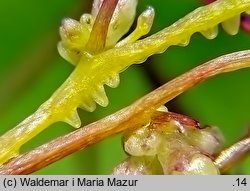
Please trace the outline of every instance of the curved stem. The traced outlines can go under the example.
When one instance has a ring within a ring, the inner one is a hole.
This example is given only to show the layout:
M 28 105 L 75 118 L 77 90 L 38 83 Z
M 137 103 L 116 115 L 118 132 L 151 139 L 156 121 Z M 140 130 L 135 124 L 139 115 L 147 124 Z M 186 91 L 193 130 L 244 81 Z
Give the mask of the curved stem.
M 100 56 L 109 58 L 112 54 L 112 63 L 115 63 L 116 65 L 120 65 L 124 68 L 129 66 L 133 64 L 142 63 L 150 56 L 155 54 L 164 52 L 167 48 L 173 45 L 182 46 L 187 46 L 189 43 L 191 37 L 193 33 L 199 32 L 203 33 L 208 30 L 210 30 L 215 27 L 219 24 L 231 18 L 236 16 L 249 9 L 250 9 L 250 0 L 244 0 L 240 1 L 236 0 L 219 0 L 221 1 L 216 1 L 210 4 L 196 9 L 179 20 L 170 26 L 165 28 L 158 32 L 146 38 L 137 41 L 133 43 L 118 47 L 110 49 L 102 53 Z
M 8 159 L 7 154 L 9 151 L 9 157 L 16 155 L 17 150 L 24 142 L 22 137 L 16 137 L 21 131 L 27 140 L 32 139 L 28 135 L 35 135 L 51 123 L 51 121 L 55 122 L 56 116 L 58 114 L 57 120 L 65 121 L 76 127 L 80 127 L 80 120 L 77 114 L 76 108 L 79 107 L 77 96 L 81 97 L 81 91 L 89 95 L 84 98 L 93 96 L 96 90 L 93 84 L 99 84 L 96 82 L 104 82 L 106 77 L 106 72 L 110 72 L 117 73 L 123 70 L 131 64 L 141 62 L 151 55 L 162 51 L 171 45 L 175 45 L 184 40 L 184 42 L 195 32 L 202 31 L 219 23 L 246 10 L 250 7 L 250 0 L 220 0 L 204 7 L 199 8 L 178 21 L 171 26 L 145 39 L 119 47 L 110 49 L 94 56 L 90 59 L 86 59 L 90 64 L 84 62 L 78 65 L 73 73 L 59 89 L 55 94 L 62 95 L 55 99 L 57 107 L 53 109 L 55 113 L 51 113 L 52 117 L 46 116 L 47 119 L 44 118 L 32 120 L 35 115 L 40 116 L 39 111 L 28 118 L 30 124 L 26 124 L 27 127 L 22 124 L 18 126 L 23 128 L 15 128 L 9 131 L 13 133 L 13 137 L 9 132 L 0 139 L 1 155 L 0 162 Z M 90 39 L 88 43 L 92 46 L 96 40 L 98 45 L 92 47 L 92 51 L 98 51 L 104 42 L 104 36 L 102 36 L 100 42 L 94 38 L 98 37 L 100 28 L 104 30 L 102 34 L 106 33 L 111 17 L 117 4 L 118 0 L 105 0 L 97 16 L 95 24 L 91 34 L 95 40 Z M 173 89 L 171 96 L 169 93 L 169 87 L 166 92 L 159 89 L 153 94 L 146 98 L 145 103 L 149 103 L 152 105 L 147 105 L 143 103 L 137 103 L 144 105 L 152 111 L 155 107 L 168 101 L 163 95 L 157 98 L 155 97 L 162 93 L 169 96 L 170 99 L 184 91 L 184 89 Z M 193 80 L 191 83 L 185 79 L 180 78 L 180 83 L 186 83 L 186 88 L 193 86 L 197 81 Z M 101 88 L 102 95 L 104 99 L 99 102 L 104 105 L 108 102 Z M 86 73 L 87 77 L 82 75 L 83 71 L 88 71 L 87 69 L 92 72 Z M 106 21 L 102 23 L 100 19 L 104 17 L 108 17 Z M 17 139 L 17 148 L 14 148 L 14 139 Z M 197 80 L 203 81 L 202 75 L 197 77 Z M 210 70 L 216 70 L 216 64 Z M 170 83 L 173 87 L 178 86 Z M 33 128 L 34 133 L 30 132 Z M 84 106 L 86 109 L 86 102 Z M 92 68 L 88 68 L 90 65 Z M 50 112 L 50 110 L 45 111 Z
M 48 113 L 46 108 L 46 104 L 43 104 L 38 110 L 28 117 L 22 122 L 15 127 L 10 130 L 0 137 L 0 164 L 4 163 L 5 162 L 11 158 L 16 156 L 19 155 L 19 150 L 22 145 L 45 129 L 47 127 L 53 123 L 53 118 L 50 117 L 50 113 Z
M 131 105 L 117 112 L 98 121 L 88 125 L 64 136 L 58 138 L 41 146 L 34 150 L 11 160 L 0 168 L 0 174 L 28 174 L 40 169 L 76 151 L 98 142 L 110 136 L 123 131 L 128 128 L 135 127 L 144 123 L 147 123 L 151 115 L 159 106 L 164 104 L 190 88 L 203 81 L 215 75 L 240 69 L 250 67 L 250 50 L 243 51 L 234 53 L 219 57 L 195 68 L 174 79 L 143 97 Z
M 250 153 L 250 131 L 247 136 L 241 140 L 234 144 L 228 148 L 222 151 L 219 156 L 215 159 L 215 164 L 217 165 L 221 172 L 222 173 L 226 172 L 226 171 L 241 159 L 248 153 Z

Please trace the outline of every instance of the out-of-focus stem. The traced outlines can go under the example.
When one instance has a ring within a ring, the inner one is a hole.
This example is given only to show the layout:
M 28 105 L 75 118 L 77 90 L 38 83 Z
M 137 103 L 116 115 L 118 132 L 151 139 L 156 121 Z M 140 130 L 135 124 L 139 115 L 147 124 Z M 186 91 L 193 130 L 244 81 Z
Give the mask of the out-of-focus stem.
M 119 0 L 104 0 L 99 11 L 94 23 L 86 49 L 91 53 L 97 53 L 103 50 L 105 46 L 106 39 L 109 25 L 110 22 L 115 9 L 117 4 Z
M 250 153 L 250 132 L 249 132 L 247 137 L 246 137 L 234 144 L 228 148 L 222 151 L 218 157 L 216 158 L 215 163 L 217 165 L 221 172 L 222 173 L 226 172 L 227 170 L 249 153 Z
M 151 116 L 152 112 L 156 110 L 159 106 L 164 104 L 195 85 L 215 75 L 244 68 L 250 67 L 250 50 L 243 51 L 234 53 L 219 57 L 195 68 L 174 79 L 143 97 L 131 105 L 117 112 L 98 121 L 88 125 L 64 136 L 58 138 L 37 148 L 32 151 L 11 160 L 0 168 L 0 174 L 28 174 L 40 169 L 76 151 L 98 142 L 110 136 L 123 131 L 126 129 L 147 123 Z

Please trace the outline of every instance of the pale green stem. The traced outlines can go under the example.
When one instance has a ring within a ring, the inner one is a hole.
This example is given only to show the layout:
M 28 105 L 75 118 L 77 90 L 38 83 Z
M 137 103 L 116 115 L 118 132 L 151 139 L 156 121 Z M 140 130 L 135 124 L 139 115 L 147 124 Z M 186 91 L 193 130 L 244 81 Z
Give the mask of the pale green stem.
M 85 56 L 70 76 L 66 81 L 52 96 L 49 101 L 45 104 L 18 126 L 8 132 L 0 138 L 0 164 L 4 162 L 17 154 L 17 152 L 21 146 L 51 124 L 57 121 L 64 121 L 76 127 L 80 126 L 81 122 L 77 114 L 76 109 L 82 105 L 79 104 L 87 104 L 92 101 L 94 96 L 99 104 L 104 106 L 108 103 L 103 90 L 103 85 L 108 78 L 115 74 L 117 75 L 131 65 L 135 63 L 141 63 L 151 55 L 156 53 L 160 53 L 172 45 L 186 45 L 191 35 L 196 32 L 201 32 L 215 26 L 219 23 L 250 9 L 250 0 L 221 0 L 197 9 L 180 20 L 171 26 L 147 38 L 134 43 L 111 49 L 92 57 Z M 220 66 L 213 64 L 208 68 L 204 68 L 211 73 L 195 76 L 198 78 L 193 80 L 194 73 L 189 74 L 192 81 L 186 77 L 189 73 L 176 79 L 174 84 L 169 83 L 172 87 L 165 88 L 165 86 L 157 90 L 153 94 L 146 98 L 145 103 L 139 103 L 148 107 L 145 111 L 152 111 L 157 107 L 183 92 L 197 83 L 217 73 L 225 72 L 229 70 L 235 70 L 240 68 L 249 66 L 249 60 L 242 63 L 240 61 L 241 56 L 248 56 L 249 52 L 246 51 L 221 58 L 221 62 L 231 58 L 231 63 L 227 64 L 222 62 Z M 138 112 L 142 112 L 139 108 L 145 108 L 139 105 Z M 200 70 L 202 71 L 205 66 L 201 66 Z M 220 62 L 220 59 L 215 62 Z
M 118 65 L 122 68 L 127 67 L 130 65 L 144 62 L 151 55 L 164 52 L 168 47 L 173 45 L 184 46 L 188 45 L 191 35 L 197 32 L 203 32 L 217 26 L 218 24 L 247 10 L 250 9 L 250 0 L 220 0 L 210 4 L 206 6 L 200 7 L 195 10 L 179 20 L 172 25 L 144 39 L 138 41 L 134 43 L 111 49 L 103 53 L 100 57 L 107 57 L 112 55 L 112 63 L 116 63 Z
M 90 124 L 71 133 L 56 139 L 55 140 L 45 144 L 30 152 L 20 156 L 12 160 L 0 168 L 0 174 L 25 174 L 33 172 L 58 160 L 76 151 L 98 142 L 110 136 L 118 133 L 132 127 L 139 127 L 146 122 L 147 124 L 152 112 L 154 112 L 157 107 L 167 102 L 199 83 L 213 76 L 224 72 L 228 72 L 244 68 L 250 67 L 250 50 L 242 51 L 223 56 L 197 67 L 186 73 L 174 79 L 162 86 L 141 98 L 130 106 L 123 109 L 94 123 Z

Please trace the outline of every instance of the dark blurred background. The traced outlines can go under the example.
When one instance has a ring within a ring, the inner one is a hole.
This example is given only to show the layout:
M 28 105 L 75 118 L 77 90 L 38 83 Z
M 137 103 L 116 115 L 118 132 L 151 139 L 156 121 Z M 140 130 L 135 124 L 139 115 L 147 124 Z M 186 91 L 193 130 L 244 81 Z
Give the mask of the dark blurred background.
M 67 77 L 74 67 L 61 58 L 57 52 L 56 46 L 59 39 L 58 29 L 63 17 L 70 17 L 78 20 L 82 13 L 90 12 L 92 0 L 67 0 L 39 1 L 27 0 L 22 1 L 14 0 L 0 1 L 0 112 L 0 134 L 13 127 L 38 108 L 59 86 Z M 134 65 L 121 74 L 121 84 L 117 89 L 106 88 L 110 103 L 107 108 L 99 107 L 93 114 L 78 110 L 84 124 L 87 124 L 130 104 L 134 101 L 162 84 L 194 67 L 218 56 L 236 51 L 250 48 L 250 34 L 242 30 L 235 36 L 229 36 L 220 27 L 218 38 L 209 41 L 199 34 L 194 34 L 188 47 L 170 47 L 164 54 L 152 56 L 146 63 L 139 65 Z M 225 146 L 229 146 L 243 136 L 250 126 L 249 110 L 250 106 L 250 68 L 217 76 L 191 89 L 167 104 L 170 110 L 191 116 L 199 121 L 204 125 L 218 126 L 225 136 Z M 109 174 L 113 167 L 126 157 L 122 149 L 121 140 L 121 135 L 117 135 L 88 148 L 78 152 L 35 173 L 36 174 Z M 151 34 L 169 25 L 201 5 L 200 1 L 190 0 L 175 1 L 139 0 L 138 15 L 149 5 L 155 7 L 156 15 Z M 58 136 L 73 131 L 72 127 L 63 123 L 56 123 L 21 148 L 23 152 L 29 150 Z M 235 167 L 230 173 L 245 174 L 250 174 L 250 156 Z

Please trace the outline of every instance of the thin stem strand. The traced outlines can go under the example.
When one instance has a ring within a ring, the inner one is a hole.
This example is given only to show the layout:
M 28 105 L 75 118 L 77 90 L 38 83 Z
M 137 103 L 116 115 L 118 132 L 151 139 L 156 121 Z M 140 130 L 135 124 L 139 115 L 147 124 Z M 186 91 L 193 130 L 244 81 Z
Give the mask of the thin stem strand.
M 94 23 L 93 28 L 91 32 L 89 40 L 87 44 L 87 48 L 90 53 L 97 53 L 103 50 L 105 46 L 108 29 L 111 19 L 119 0 L 104 0 L 98 13 Z
M 250 50 L 247 50 L 222 56 L 208 62 L 193 69 L 174 79 L 148 94 L 143 97 L 129 106 L 111 115 L 68 134 L 43 145 L 27 153 L 14 158 L 5 164 L 0 169 L 0 174 L 28 174 L 38 170 L 56 161 L 61 159 L 70 154 L 100 141 L 110 136 L 118 133 L 130 128 L 147 123 L 150 118 L 152 113 L 160 106 L 171 100 L 183 92 L 203 81 L 215 75 L 226 72 L 237 70 L 243 68 L 250 67 Z
M 220 154 L 215 160 L 215 164 L 217 165 L 220 170 L 221 173 L 223 173 L 227 171 L 229 169 L 235 164 L 239 161 L 246 155 L 249 153 L 250 153 L 250 132 L 249 130 L 248 136 L 239 141 L 223 151 Z

